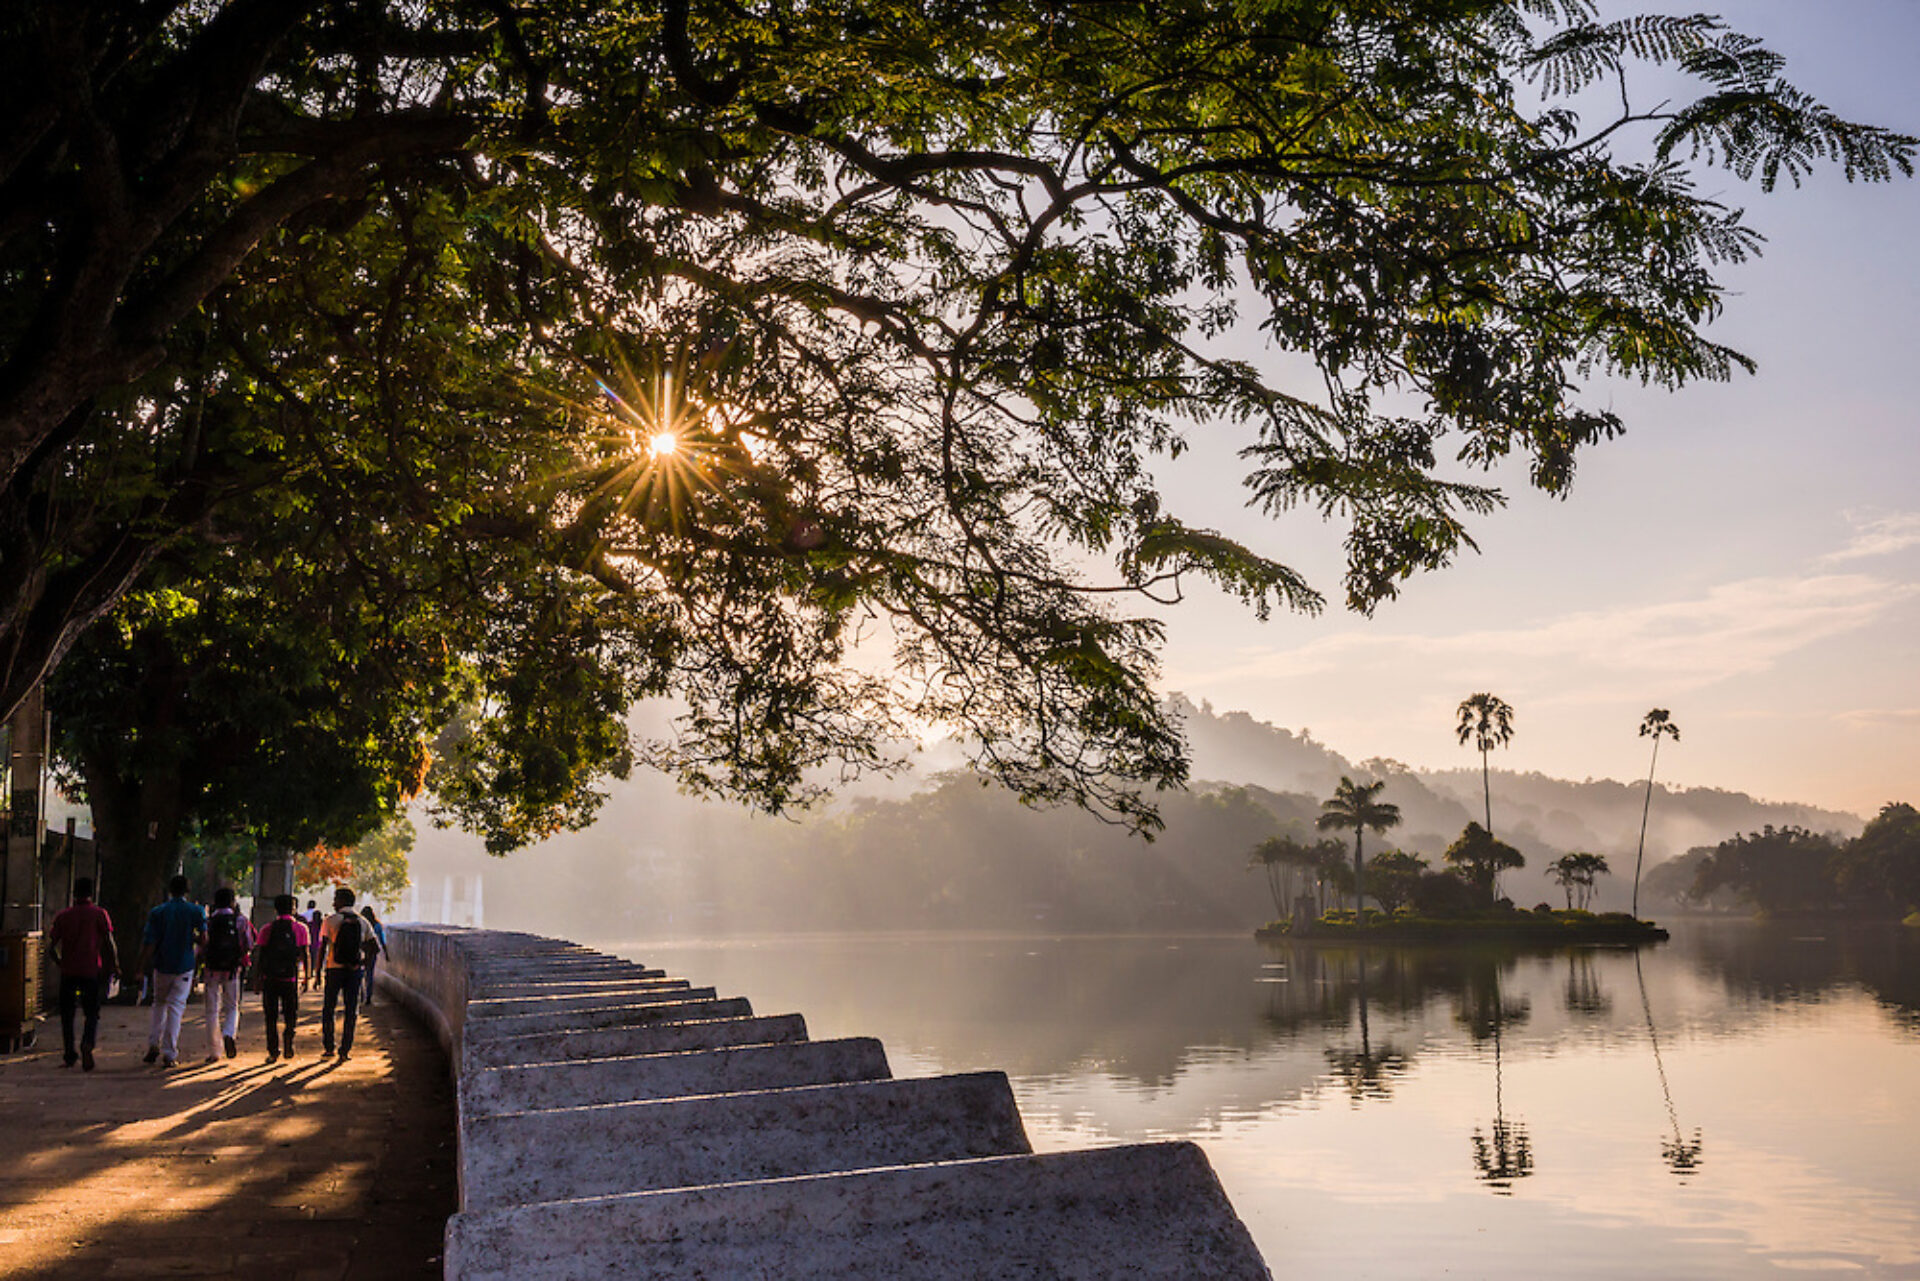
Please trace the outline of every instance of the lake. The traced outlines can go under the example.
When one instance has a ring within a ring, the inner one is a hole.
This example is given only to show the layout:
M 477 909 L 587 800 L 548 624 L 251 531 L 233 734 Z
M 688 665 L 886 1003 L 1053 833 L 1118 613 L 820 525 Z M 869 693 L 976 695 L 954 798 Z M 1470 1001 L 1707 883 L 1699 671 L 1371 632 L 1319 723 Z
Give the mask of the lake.
M 802 1012 L 815 1038 L 868 1034 L 884 1041 L 897 1077 L 996 1068 L 1009 1074 L 1037 1151 L 1179 1137 L 1201 1144 L 1277 1277 L 1747 1277 L 1812 1272 L 1920 1278 L 1920 931 L 1889 928 L 1840 937 L 1823 926 L 1680 922 L 1671 943 L 1643 950 L 1579 949 L 1552 953 L 1400 948 L 1371 951 L 1292 949 L 1241 938 L 854 936 L 598 945 L 750 998 L 759 1013 Z

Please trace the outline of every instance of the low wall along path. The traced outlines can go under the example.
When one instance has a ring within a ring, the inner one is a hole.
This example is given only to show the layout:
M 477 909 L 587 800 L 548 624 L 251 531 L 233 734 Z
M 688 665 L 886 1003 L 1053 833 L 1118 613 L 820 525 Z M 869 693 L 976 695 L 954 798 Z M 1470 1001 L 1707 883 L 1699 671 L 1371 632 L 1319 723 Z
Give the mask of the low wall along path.
M 748 1002 L 572 943 L 506 932 L 409 925 L 391 928 L 381 984 L 433 1023 L 449 1052 L 458 1093 L 460 1210 L 447 1224 L 446 1276 L 460 1279 L 848 1277 L 893 1278 L 1265 1278 L 1270 1275 L 1199 1148 L 1177 1142 L 1033 1155 L 1005 1075 L 987 1072 L 895 1081 L 880 1043 L 868 1038 L 810 1041 L 800 1014 L 756 1015 Z

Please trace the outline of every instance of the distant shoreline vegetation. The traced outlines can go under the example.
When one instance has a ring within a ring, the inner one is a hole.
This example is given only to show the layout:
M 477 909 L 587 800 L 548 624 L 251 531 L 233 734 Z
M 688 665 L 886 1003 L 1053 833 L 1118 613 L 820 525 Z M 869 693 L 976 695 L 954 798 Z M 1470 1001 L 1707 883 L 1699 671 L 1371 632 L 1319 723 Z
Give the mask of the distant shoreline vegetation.
M 1404 909 L 1390 914 L 1368 909 L 1357 926 L 1351 910 L 1340 910 L 1302 921 L 1275 921 L 1254 931 L 1259 940 L 1313 943 L 1518 943 L 1530 945 L 1641 944 L 1668 940 L 1669 932 L 1653 922 L 1635 918 L 1627 913 L 1556 909 L 1527 911 L 1497 910 L 1460 916 L 1428 916 Z

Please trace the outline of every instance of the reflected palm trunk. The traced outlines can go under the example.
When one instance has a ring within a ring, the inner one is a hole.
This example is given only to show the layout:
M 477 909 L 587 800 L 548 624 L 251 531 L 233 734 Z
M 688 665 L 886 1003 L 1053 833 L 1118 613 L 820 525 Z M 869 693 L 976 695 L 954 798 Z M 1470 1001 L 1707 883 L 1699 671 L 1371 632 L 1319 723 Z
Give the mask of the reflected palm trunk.
M 1487 1134 L 1475 1128 L 1471 1137 L 1477 1176 L 1498 1195 L 1512 1196 L 1512 1184 L 1534 1173 L 1534 1161 L 1529 1135 L 1523 1122 L 1508 1120 L 1504 1114 L 1502 1043 L 1501 1031 L 1505 1018 L 1496 971 L 1493 977 L 1491 1027 L 1495 1066 L 1495 1117 Z
M 1389 1096 L 1388 1080 L 1391 1075 L 1406 1070 L 1407 1058 L 1389 1046 L 1376 1053 L 1371 1045 L 1366 963 L 1364 953 L 1358 960 L 1357 1000 L 1362 1044 L 1358 1053 L 1330 1048 L 1326 1053 L 1330 1066 L 1344 1079 L 1350 1099 L 1370 1098 L 1383 1099 Z
M 1663 1139 L 1661 1147 L 1663 1159 L 1672 1173 L 1684 1181 L 1697 1171 L 1701 1164 L 1703 1143 L 1701 1131 L 1696 1127 L 1690 1140 L 1682 1131 L 1664 1065 L 1638 950 L 1636 949 L 1634 960 L 1645 1020 L 1672 1132 L 1671 1140 Z

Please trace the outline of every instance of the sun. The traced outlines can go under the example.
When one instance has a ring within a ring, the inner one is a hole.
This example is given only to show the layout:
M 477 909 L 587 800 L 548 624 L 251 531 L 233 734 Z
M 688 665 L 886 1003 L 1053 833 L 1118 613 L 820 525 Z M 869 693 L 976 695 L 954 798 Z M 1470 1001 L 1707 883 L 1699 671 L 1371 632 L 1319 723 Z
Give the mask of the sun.
M 651 457 L 657 459 L 666 458 L 675 455 L 679 448 L 679 439 L 676 433 L 669 431 L 661 431 L 652 435 L 648 442 L 648 450 Z

